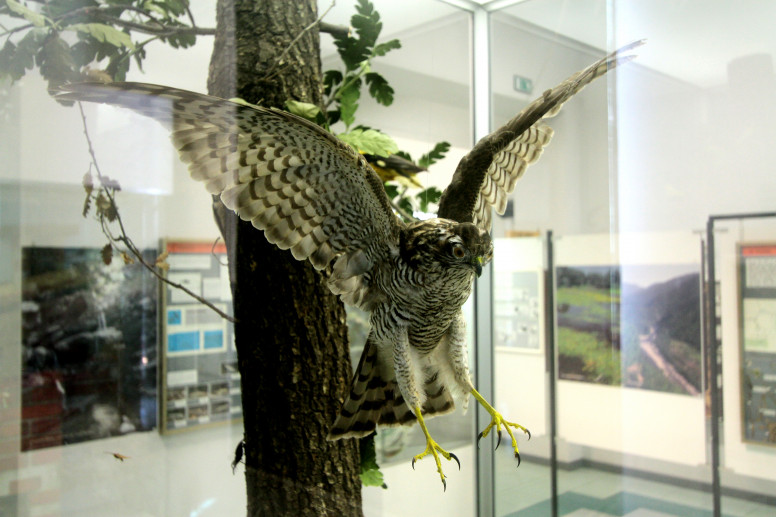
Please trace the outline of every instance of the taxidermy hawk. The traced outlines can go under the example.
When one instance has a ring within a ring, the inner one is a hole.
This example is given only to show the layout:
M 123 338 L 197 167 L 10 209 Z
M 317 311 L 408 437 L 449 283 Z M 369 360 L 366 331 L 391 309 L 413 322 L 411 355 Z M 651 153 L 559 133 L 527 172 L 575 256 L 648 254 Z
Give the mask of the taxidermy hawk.
M 507 420 L 476 391 L 470 376 L 462 306 L 471 293 L 474 279 L 492 258 L 491 209 L 502 214 L 516 181 L 530 163 L 536 161 L 552 137 L 552 130 L 541 122 L 557 113 L 562 104 L 597 77 L 634 56 L 622 56 L 638 42 L 618 50 L 547 91 L 504 126 L 480 141 L 460 162 L 450 184 L 440 200 L 438 218 L 406 224 L 393 212 L 381 180 L 362 155 L 314 123 L 283 111 L 240 104 L 207 95 L 143 83 L 85 83 L 62 86 L 53 93 L 59 100 L 88 101 L 122 106 L 155 119 L 170 128 L 172 141 L 193 177 L 244 220 L 249 221 L 280 249 L 289 249 L 296 260 L 309 260 L 317 270 L 328 270 L 328 287 L 345 302 L 370 312 L 371 329 L 349 393 L 329 433 L 329 439 L 367 436 L 379 426 L 410 425 L 417 421 L 425 435 L 426 447 L 412 462 L 431 454 L 446 485 L 440 457 L 458 460 L 430 437 L 425 419 L 453 411 L 456 398 L 466 408 L 470 393 L 493 418 L 478 438 L 486 437 L 492 429 L 508 431 L 519 464 L 518 446 L 512 428 L 529 433 L 525 427 Z

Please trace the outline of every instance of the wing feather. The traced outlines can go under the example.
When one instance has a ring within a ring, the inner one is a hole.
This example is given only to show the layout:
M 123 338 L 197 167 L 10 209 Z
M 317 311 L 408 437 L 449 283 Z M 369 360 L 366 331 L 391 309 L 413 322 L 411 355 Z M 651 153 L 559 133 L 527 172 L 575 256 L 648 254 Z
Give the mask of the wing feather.
M 492 208 L 501 215 L 505 211 L 509 194 L 513 192 L 516 183 L 528 166 L 538 160 L 553 135 L 553 130 L 542 121 L 556 115 L 566 101 L 594 80 L 618 65 L 631 60 L 635 56 L 622 54 L 640 45 L 644 42 L 639 40 L 621 48 L 571 76 L 554 88 L 547 91 L 502 127 L 484 138 L 460 161 L 451 183 L 441 197 L 438 216 L 462 222 L 472 222 L 485 229 L 490 230 L 492 219 Z
M 329 133 L 302 118 L 277 110 L 245 105 L 188 91 L 141 83 L 82 83 L 63 86 L 52 92 L 58 99 L 104 103 L 126 107 L 160 122 L 171 131 L 171 138 L 183 162 L 187 163 L 192 179 L 203 182 L 208 192 L 218 196 L 226 206 L 264 232 L 267 239 L 282 249 L 289 249 L 297 260 L 309 260 L 318 270 L 328 267 L 337 259 L 330 281 L 332 290 L 347 300 L 374 300 L 380 293 L 369 293 L 369 273 L 374 264 L 388 256 L 397 242 L 401 223 L 394 215 L 380 180 L 361 155 Z

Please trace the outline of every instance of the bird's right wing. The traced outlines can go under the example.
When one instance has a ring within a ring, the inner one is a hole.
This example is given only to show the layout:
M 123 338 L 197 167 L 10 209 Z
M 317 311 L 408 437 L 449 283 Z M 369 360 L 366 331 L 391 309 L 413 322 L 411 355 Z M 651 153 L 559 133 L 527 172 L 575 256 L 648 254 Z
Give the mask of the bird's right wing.
M 490 230 L 493 207 L 499 215 L 504 213 L 508 196 L 514 189 L 516 181 L 521 177 L 527 166 L 537 160 L 553 135 L 553 130 L 541 121 L 556 115 L 564 103 L 590 83 L 616 66 L 632 59 L 634 55 L 623 55 L 628 51 L 644 43 L 638 41 L 621 48 L 571 76 L 557 86 L 547 91 L 502 127 L 480 140 L 470 152 L 460 161 L 453 178 L 440 200 L 438 216 L 462 222 L 471 222 L 484 229 Z
M 171 139 L 194 179 L 203 182 L 210 193 L 219 196 L 226 206 L 264 232 L 267 239 L 282 249 L 289 249 L 297 260 L 309 260 L 317 270 L 332 266 L 331 289 L 350 303 L 361 306 L 367 297 L 381 295 L 362 285 L 362 276 L 369 273 L 377 262 L 388 256 L 391 247 L 397 243 L 401 223 L 393 212 L 381 181 L 362 156 L 332 135 L 309 121 L 283 111 L 241 104 L 211 96 L 173 88 L 141 83 L 76 83 L 62 86 L 52 92 L 58 100 L 99 102 L 125 107 L 161 122 L 171 131 Z

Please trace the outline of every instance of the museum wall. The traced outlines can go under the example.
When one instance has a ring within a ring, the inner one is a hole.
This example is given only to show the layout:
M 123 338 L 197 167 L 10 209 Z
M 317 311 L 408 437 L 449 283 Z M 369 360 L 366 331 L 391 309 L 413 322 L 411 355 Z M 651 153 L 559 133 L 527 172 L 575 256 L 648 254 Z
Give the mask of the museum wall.
M 766 114 L 750 119 L 739 118 L 711 130 L 709 122 L 738 111 L 740 98 L 729 84 L 703 89 L 648 70 L 634 61 L 615 83 L 598 81 L 554 119 L 555 138 L 545 157 L 518 183 L 512 218 L 496 221 L 496 230 L 553 230 L 558 238 L 558 264 L 572 265 L 624 263 L 700 263 L 700 242 L 693 230 L 701 229 L 710 213 L 767 209 L 772 207 L 774 149 L 747 147 L 747 131 L 771 131 L 776 117 Z M 101 515 L 104 508 L 144 509 L 159 515 L 185 515 L 209 507 L 221 514 L 241 514 L 245 506 L 243 477 L 230 473 L 231 454 L 242 433 L 239 424 L 164 437 L 148 432 L 25 453 L 18 457 L 18 481 L 34 480 L 51 493 L 60 493 L 62 508 L 79 515 Z M 78 111 L 52 105 L 41 80 L 32 74 L 14 89 L 19 101 L 17 161 L 0 170 L 3 187 L 1 253 L 27 246 L 102 246 L 105 242 L 94 220 L 80 218 L 84 195 L 81 181 L 89 163 Z M 561 462 L 585 459 L 617 463 L 661 474 L 706 479 L 695 467 L 706 463 L 704 397 L 561 380 L 557 388 Z M 395 136 L 399 147 L 418 157 L 442 139 L 454 145 L 447 157 L 421 176 L 422 183 L 443 188 L 471 142 L 470 79 L 467 73 L 470 41 L 454 36 L 469 29 L 462 16 L 451 16 L 400 35 L 405 48 L 430 48 L 430 52 L 389 53 L 379 68 L 398 91 L 396 103 L 389 109 L 362 98 L 362 121 Z M 124 187 L 118 201 L 130 235 L 142 246 L 156 246 L 161 237 L 212 241 L 219 235 L 210 212 L 210 197 L 187 174 L 157 124 L 109 108 L 88 106 L 85 114 L 102 169 Z M 539 93 L 601 54 L 503 16 L 492 25 L 494 127 L 508 119 Z M 741 441 L 736 276 L 735 261 L 728 256 L 721 269 L 723 326 L 725 466 L 732 473 L 776 482 L 773 449 Z M 537 438 L 548 433 L 547 392 L 543 353 L 495 349 L 496 408 L 528 425 Z M 134 72 L 129 78 L 204 91 L 210 48 L 197 45 L 195 57 L 164 48 L 149 49 L 145 75 Z M 497 244 L 496 273 L 522 269 L 538 271 L 544 266 L 541 242 L 504 239 Z M 412 491 L 438 490 L 438 483 L 427 471 L 409 477 L 405 465 L 384 469 L 391 488 L 412 482 Z M 1 348 L 0 376 L 17 378 L 21 353 L 18 334 Z M 3 284 L 20 288 L 20 258 L 15 256 L 0 263 Z M 4 299 L 2 329 L 21 329 L 19 302 Z M 510 90 L 513 72 L 534 78 L 534 94 L 523 95 Z M 472 506 L 471 492 L 461 490 L 444 500 L 451 510 Z M 520 442 L 526 457 L 546 457 L 546 442 Z M 616 90 L 617 126 L 611 129 L 607 91 Z M 383 508 L 382 490 L 365 491 L 365 502 Z M 111 450 L 134 458 L 130 463 L 112 459 Z M 774 238 L 765 229 L 746 238 Z M 119 501 L 110 487 L 118 483 L 124 487 Z M 723 245 L 732 247 L 738 234 L 730 233 Z M 463 56 L 457 66 L 445 60 L 449 55 Z M 742 166 L 749 180 L 739 182 Z M 623 232 L 615 239 L 608 232 Z

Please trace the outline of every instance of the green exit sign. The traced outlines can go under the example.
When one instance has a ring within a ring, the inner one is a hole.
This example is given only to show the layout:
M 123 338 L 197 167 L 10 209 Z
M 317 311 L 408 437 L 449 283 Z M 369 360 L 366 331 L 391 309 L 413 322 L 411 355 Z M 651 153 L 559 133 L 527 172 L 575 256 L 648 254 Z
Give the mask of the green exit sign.
M 533 87 L 533 83 L 531 79 L 517 75 L 513 75 L 513 86 L 516 91 L 529 94 L 532 93 Z

